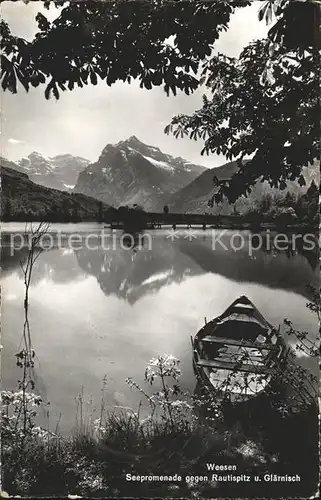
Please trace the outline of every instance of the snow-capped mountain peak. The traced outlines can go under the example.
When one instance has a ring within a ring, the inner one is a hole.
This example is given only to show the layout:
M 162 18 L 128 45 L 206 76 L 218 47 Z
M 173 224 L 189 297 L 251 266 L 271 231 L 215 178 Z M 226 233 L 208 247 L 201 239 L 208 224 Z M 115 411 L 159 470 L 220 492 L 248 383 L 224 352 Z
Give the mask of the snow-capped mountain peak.
M 115 144 L 108 143 L 104 148 L 97 162 L 90 165 L 79 175 L 75 191 L 89 194 L 103 201 L 108 200 L 108 204 L 115 206 L 138 204 L 142 205 L 147 210 L 163 209 L 163 201 L 169 194 L 186 185 L 203 172 L 206 168 L 164 153 L 157 147 L 145 144 L 134 135 Z
M 204 167 L 194 164 L 180 157 L 174 157 L 169 154 L 163 153 L 159 147 L 148 145 L 143 142 L 134 135 L 125 140 L 120 141 L 116 144 L 107 144 L 102 153 L 103 157 L 111 151 L 120 151 L 123 157 L 127 159 L 134 154 L 139 154 L 156 167 L 160 169 L 164 169 L 174 174 L 183 171 L 196 174 L 202 173 L 206 169 Z
M 89 160 L 79 157 L 75 157 L 69 154 L 58 155 L 53 157 L 48 157 L 36 151 L 32 151 L 27 157 L 23 157 L 18 163 L 19 167 L 28 175 L 30 179 L 39 184 L 52 188 L 63 190 L 72 190 L 70 186 L 74 186 L 76 183 L 78 174 L 88 166 Z

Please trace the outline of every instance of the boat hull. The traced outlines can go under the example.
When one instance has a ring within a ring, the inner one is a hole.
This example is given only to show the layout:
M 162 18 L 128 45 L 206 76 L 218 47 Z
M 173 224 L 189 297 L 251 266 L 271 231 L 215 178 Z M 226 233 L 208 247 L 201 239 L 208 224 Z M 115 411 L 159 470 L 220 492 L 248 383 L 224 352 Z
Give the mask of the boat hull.
M 220 316 L 205 324 L 192 340 L 193 352 L 193 369 L 198 380 L 209 394 L 216 399 L 228 400 L 231 404 L 236 404 L 250 400 L 266 393 L 277 378 L 277 374 L 283 363 L 283 356 L 286 346 L 281 336 L 272 325 L 270 325 L 247 297 L 242 296 L 238 299 Z

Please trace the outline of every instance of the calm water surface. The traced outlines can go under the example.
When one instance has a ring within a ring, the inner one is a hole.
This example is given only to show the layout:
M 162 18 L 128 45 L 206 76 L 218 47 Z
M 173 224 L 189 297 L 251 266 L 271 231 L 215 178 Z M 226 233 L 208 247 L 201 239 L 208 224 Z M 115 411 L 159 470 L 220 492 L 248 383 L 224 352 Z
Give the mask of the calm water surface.
M 204 323 L 204 318 L 211 319 L 223 312 L 226 307 L 240 295 L 245 294 L 253 301 L 267 319 L 277 327 L 286 318 L 290 318 L 298 329 L 309 330 L 311 340 L 316 338 L 318 326 L 314 315 L 305 306 L 308 299 L 306 284 L 318 284 L 318 271 L 316 259 L 311 255 L 257 252 L 250 257 L 246 248 L 236 252 L 217 247 L 213 252 L 211 231 L 196 231 L 197 238 L 189 241 L 183 237 L 171 241 L 164 230 L 153 232 L 151 251 L 147 246 L 135 251 L 120 247 L 118 234 L 116 247 L 110 250 L 85 248 L 80 242 L 78 249 L 55 248 L 42 253 L 35 266 L 30 294 L 30 322 L 34 349 L 37 355 L 36 366 L 37 389 L 46 401 L 50 401 L 50 424 L 54 427 L 59 419 L 61 432 L 69 432 L 75 423 L 76 397 L 83 390 L 87 413 L 99 416 L 102 382 L 106 375 L 106 399 L 108 407 L 132 407 L 136 410 L 141 397 L 126 385 L 125 378 L 130 377 L 142 384 L 146 362 L 155 355 L 167 353 L 177 356 L 182 362 L 182 386 L 193 390 L 195 386 L 192 364 L 190 336 L 195 334 Z M 4 347 L 2 361 L 3 387 L 15 388 L 20 374 L 15 365 L 14 355 L 19 347 L 23 325 L 23 305 L 24 289 L 20 264 L 26 257 L 26 250 L 22 249 L 11 255 L 9 249 L 5 245 L 2 249 L 2 343 Z M 97 224 L 51 224 L 51 230 L 86 234 L 101 231 L 101 226 Z M 11 232 L 24 230 L 21 224 L 2 224 L 3 242 Z M 302 357 L 298 361 L 316 374 L 317 366 L 308 357 Z

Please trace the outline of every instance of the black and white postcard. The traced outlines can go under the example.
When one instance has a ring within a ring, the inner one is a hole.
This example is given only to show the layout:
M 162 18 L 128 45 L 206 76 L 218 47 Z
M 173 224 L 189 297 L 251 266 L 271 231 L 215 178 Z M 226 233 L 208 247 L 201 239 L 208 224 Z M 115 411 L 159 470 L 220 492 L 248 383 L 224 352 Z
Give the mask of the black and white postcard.
M 314 0 L 172 0 L 36 1 L 0 1 L 1 63 L 1 496 L 79 498 L 313 498 L 318 496 L 319 468 L 319 326 L 321 311 L 319 273 L 320 111 L 320 1 Z

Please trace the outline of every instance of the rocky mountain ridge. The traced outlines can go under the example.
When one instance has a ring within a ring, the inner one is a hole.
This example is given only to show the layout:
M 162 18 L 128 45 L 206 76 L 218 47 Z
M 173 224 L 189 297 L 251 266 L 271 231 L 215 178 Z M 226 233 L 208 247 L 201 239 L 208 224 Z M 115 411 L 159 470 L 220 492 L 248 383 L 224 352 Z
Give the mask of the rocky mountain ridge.
M 47 157 L 37 152 L 33 152 L 17 162 L 18 170 L 28 175 L 29 179 L 36 183 L 47 187 L 64 191 L 71 191 L 74 187 L 77 181 L 78 174 L 87 167 L 90 161 L 84 158 L 67 154 L 57 155 L 53 157 Z

